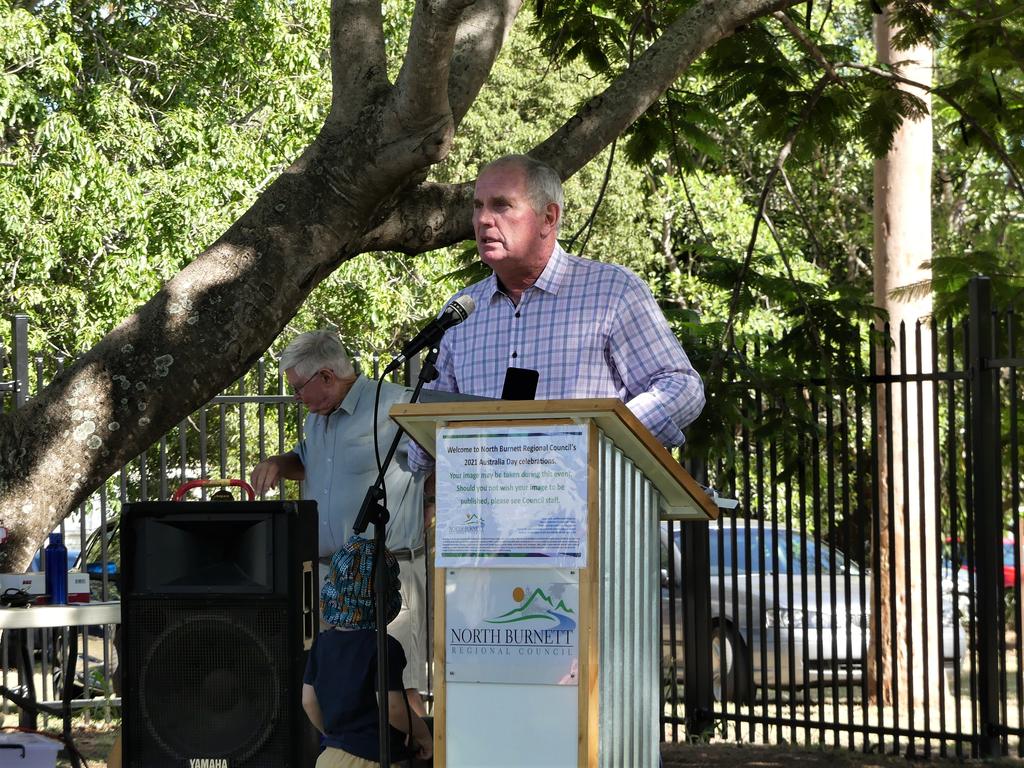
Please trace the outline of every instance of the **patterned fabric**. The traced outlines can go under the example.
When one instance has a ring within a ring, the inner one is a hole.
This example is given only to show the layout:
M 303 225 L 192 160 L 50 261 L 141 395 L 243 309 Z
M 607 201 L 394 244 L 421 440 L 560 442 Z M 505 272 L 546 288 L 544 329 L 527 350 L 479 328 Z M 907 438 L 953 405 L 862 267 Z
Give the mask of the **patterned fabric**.
M 373 572 L 375 557 L 375 544 L 373 540 L 352 536 L 344 547 L 338 550 L 333 556 L 329 575 L 321 590 L 321 613 L 324 621 L 328 624 L 356 629 L 371 629 L 376 627 L 375 600 L 373 585 Z M 398 560 L 385 549 L 385 562 L 388 573 L 387 616 L 386 623 L 390 623 L 398 614 L 401 607 Z
M 681 430 L 697 418 L 705 402 L 702 383 L 645 283 L 627 268 L 571 256 L 557 244 L 548 263 L 536 283 L 524 292 L 517 307 L 501 289 L 494 274 L 460 292 L 474 298 L 477 309 L 466 321 L 447 332 L 442 341 L 437 366 L 440 375 L 430 388 L 495 398 L 500 398 L 507 367 L 531 368 L 540 372 L 536 399 L 615 397 L 622 400 L 659 441 L 668 446 L 681 445 L 685 439 Z M 430 465 L 429 457 L 415 445 L 410 452 L 410 464 L 418 470 Z

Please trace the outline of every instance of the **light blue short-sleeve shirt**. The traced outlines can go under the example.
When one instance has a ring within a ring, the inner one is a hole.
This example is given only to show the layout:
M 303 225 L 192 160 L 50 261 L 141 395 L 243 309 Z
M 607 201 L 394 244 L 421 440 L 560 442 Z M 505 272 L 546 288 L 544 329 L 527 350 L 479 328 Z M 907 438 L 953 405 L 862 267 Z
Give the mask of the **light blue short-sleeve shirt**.
M 373 438 L 375 381 L 359 375 L 339 407 L 326 416 L 311 413 L 306 417 L 304 439 L 292 449 L 303 463 L 306 475 L 302 485 L 303 497 L 317 501 L 319 520 L 319 555 L 326 558 L 344 545 L 350 535 L 367 490 L 376 481 L 377 473 Z M 385 477 L 390 518 L 387 533 L 387 546 L 391 549 L 417 548 L 423 545 L 423 474 L 413 472 L 409 467 L 408 456 L 409 438 L 404 437 Z M 377 417 L 379 447 L 383 461 L 398 428 L 388 415 L 392 405 L 411 400 L 412 389 L 384 382 Z M 363 535 L 370 536 L 374 533 L 371 525 Z

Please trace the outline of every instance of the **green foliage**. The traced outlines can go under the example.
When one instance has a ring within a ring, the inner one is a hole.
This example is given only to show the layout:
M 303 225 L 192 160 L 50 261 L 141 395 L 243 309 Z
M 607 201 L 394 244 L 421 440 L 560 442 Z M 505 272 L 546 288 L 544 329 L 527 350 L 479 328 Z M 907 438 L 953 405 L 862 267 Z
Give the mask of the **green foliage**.
M 702 99 L 688 93 L 672 90 L 666 96 L 664 101 L 656 104 L 641 116 L 631 128 L 626 147 L 626 155 L 632 164 L 641 165 L 651 162 L 659 155 L 670 153 L 679 165 L 687 170 L 694 170 L 700 157 L 718 161 L 723 158 L 715 133 L 720 133 L 725 127 L 725 123 L 716 113 L 705 106 Z
M 227 228 L 277 172 L 301 150 L 318 130 L 330 93 L 326 54 L 327 10 L 322 3 L 304 0 L 283 6 L 275 2 L 127 3 L 113 7 L 101 2 L 40 4 L 29 10 L 3 0 L 0 7 L 0 204 L 6 212 L 0 224 L 2 312 L 30 312 L 38 340 L 65 352 L 87 348 Z
M 894 136 L 904 119 L 917 120 L 927 114 L 927 109 L 920 98 L 902 89 L 897 88 L 895 83 L 884 81 L 868 83 L 869 96 L 859 125 L 866 147 L 874 156 L 881 157 L 888 153 L 892 146 Z
M 861 321 L 871 316 L 872 160 L 887 151 L 901 122 L 923 115 L 923 103 L 899 89 L 873 56 L 871 5 L 846 0 L 788 12 L 814 46 L 812 51 L 774 18 L 756 19 L 709 50 L 624 134 L 613 157 L 608 149 L 567 183 L 562 238 L 592 257 L 628 265 L 648 281 L 708 384 L 709 406 L 690 434 L 694 454 L 746 430 L 755 436 L 798 441 L 819 437 L 818 417 L 794 381 L 847 375 L 865 363 L 853 355 Z M 317 0 L 187 0 L 112 5 L 94 0 L 29 5 L 0 0 L 0 279 L 4 312 L 29 311 L 37 342 L 65 352 L 87 348 L 225 229 L 318 131 L 330 98 L 327 3 Z M 933 112 L 936 156 L 933 278 L 936 317 L 956 317 L 963 311 L 966 280 L 977 269 L 1002 278 L 1000 300 L 1018 299 L 1024 238 L 1020 195 L 1006 164 L 1024 167 L 1024 24 L 1013 0 L 958 0 L 938 6 L 902 0 L 895 5 L 903 45 L 927 38 L 938 46 Z M 451 156 L 432 172 L 437 181 L 467 181 L 491 157 L 536 146 L 625 68 L 689 6 L 691 0 L 537 0 L 535 17 L 518 25 L 458 134 Z M 372 253 L 344 264 L 313 292 L 277 346 L 310 327 L 336 325 L 358 358 L 386 355 L 458 288 L 483 276 L 471 243 L 419 257 Z M 385 0 L 383 6 L 389 73 L 398 72 L 414 0 Z M 766 417 L 751 421 L 748 396 L 723 385 L 729 376 L 771 393 Z M 767 197 L 766 219 L 750 245 L 757 206 L 784 144 L 789 157 Z M 821 56 L 839 71 L 841 81 L 824 83 Z
M 890 4 L 893 26 L 899 30 L 893 39 L 894 49 L 899 50 L 908 50 L 921 41 L 928 41 L 934 44 L 940 40 L 943 34 L 943 19 L 931 3 L 920 0 L 895 0 Z

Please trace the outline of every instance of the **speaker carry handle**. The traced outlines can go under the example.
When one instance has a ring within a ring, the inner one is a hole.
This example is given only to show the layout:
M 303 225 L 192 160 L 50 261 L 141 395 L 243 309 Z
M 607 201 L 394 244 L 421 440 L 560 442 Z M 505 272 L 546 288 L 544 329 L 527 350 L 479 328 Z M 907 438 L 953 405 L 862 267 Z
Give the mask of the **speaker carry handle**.
M 318 602 L 314 611 L 314 588 L 313 561 L 305 561 L 302 565 L 302 609 L 303 631 L 303 644 L 304 650 L 309 651 L 312 647 L 318 627 L 319 615 L 319 606 Z
M 248 496 L 249 501 L 255 501 L 255 494 L 254 490 L 250 484 L 242 480 L 233 478 L 228 479 L 216 478 L 202 478 L 189 481 L 183 484 L 176 489 L 172 497 L 173 501 L 178 502 L 182 500 L 187 492 L 197 487 L 211 486 L 230 487 L 239 487 L 243 488 Z

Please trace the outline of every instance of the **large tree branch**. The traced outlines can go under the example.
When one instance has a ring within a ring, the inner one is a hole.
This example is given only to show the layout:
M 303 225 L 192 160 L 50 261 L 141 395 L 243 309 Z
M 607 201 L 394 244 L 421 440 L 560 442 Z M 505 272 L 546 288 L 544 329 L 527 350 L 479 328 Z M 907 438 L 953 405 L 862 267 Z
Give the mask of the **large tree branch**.
M 448 90 L 450 107 L 455 125 L 459 125 L 485 82 L 497 57 L 505 43 L 522 4 L 522 0 L 478 0 L 463 12 L 457 32 L 449 74 Z
M 738 26 L 755 18 L 794 4 L 797 0 L 736 0 L 726 4 L 703 1 L 680 16 L 659 40 L 653 44 L 601 94 L 590 99 L 584 107 L 548 139 L 532 151 L 532 155 L 549 163 L 566 179 L 597 155 L 664 93 L 698 56 L 718 41 L 733 33 Z M 429 251 L 471 238 L 471 204 L 472 184 L 468 182 L 461 185 L 423 185 L 407 191 L 387 209 L 365 236 L 363 243 L 368 250 L 392 250 L 412 254 Z M 446 209 L 436 208 L 441 203 L 448 205 Z M 487 49 L 478 54 L 485 58 Z
M 430 126 L 420 130 L 396 124 L 389 102 L 366 105 L 356 125 L 328 120 L 317 139 L 221 238 L 174 278 L 154 297 L 17 412 L 0 415 L 0 509 L 18 510 L 8 545 L 0 554 L 0 568 L 24 568 L 42 533 L 52 528 L 110 475 L 245 371 L 269 346 L 312 289 L 346 259 L 360 252 L 358 245 L 377 209 L 405 189 L 430 160 L 412 150 L 431 140 Z
M 81 503 L 100 483 L 245 371 L 268 347 L 311 290 L 345 257 L 379 200 L 377 187 L 359 186 L 373 166 L 373 159 L 356 138 L 350 138 L 347 165 L 332 156 L 343 140 L 336 136 L 337 145 L 327 147 L 318 139 L 219 240 L 164 285 L 160 292 L 56 378 L 23 408 L 0 416 L 0 508 L 20 510 L 20 524 L 0 559 L 0 565 L 22 567 L 40 542 L 30 533 L 51 530 L 68 511 Z M 328 162 L 346 169 L 325 181 Z M 342 177 L 357 180 L 342 189 Z
M 417 0 L 406 56 L 396 81 L 397 105 L 403 116 L 415 118 L 451 113 L 447 90 L 448 76 L 461 14 L 475 0 Z
M 389 88 L 383 32 L 383 23 L 380 0 L 332 0 L 330 28 L 330 42 L 332 77 L 332 103 L 329 121 L 355 121 L 363 107 L 381 97 Z
M 411 255 L 423 253 L 472 238 L 471 214 L 474 184 L 470 182 L 458 184 L 443 184 L 428 182 L 409 190 L 384 212 L 378 223 L 365 234 L 359 245 L 360 252 L 379 251 L 395 251 Z
M 700 54 L 735 31 L 737 27 L 754 19 L 795 4 L 795 0 L 701 0 L 676 19 L 662 35 L 622 74 L 618 76 L 604 92 L 590 99 L 580 111 L 529 154 L 553 166 L 564 179 L 570 177 L 617 137 L 665 93 L 672 83 L 679 78 Z
M 476 0 L 417 0 L 406 56 L 395 84 L 381 114 L 381 136 L 385 139 L 379 146 L 381 160 L 389 170 L 384 176 L 389 186 L 397 174 L 408 186 L 424 180 L 430 166 L 442 160 L 450 149 L 455 130 L 446 87 L 460 17 L 464 9 Z

